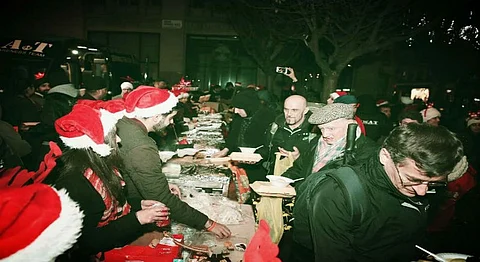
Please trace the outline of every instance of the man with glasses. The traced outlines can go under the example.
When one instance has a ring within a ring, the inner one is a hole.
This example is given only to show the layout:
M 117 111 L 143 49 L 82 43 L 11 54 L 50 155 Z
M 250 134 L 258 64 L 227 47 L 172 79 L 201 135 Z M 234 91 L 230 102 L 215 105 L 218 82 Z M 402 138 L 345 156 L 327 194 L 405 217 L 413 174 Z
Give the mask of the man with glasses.
M 437 186 L 445 186 L 452 173 L 459 174 L 458 170 L 464 154 L 461 142 L 447 128 L 413 123 L 395 128 L 386 139 L 378 153 L 359 165 L 352 167 L 351 176 L 358 176 L 357 191 L 347 193 L 340 183 L 328 176 L 321 179 L 321 175 L 315 174 L 310 175 L 297 191 L 297 199 L 294 211 L 295 222 L 294 227 L 294 236 L 296 255 L 289 261 L 411 261 L 416 259 L 416 244 L 422 245 L 423 235 L 425 231 L 428 205 L 425 198 L 428 189 Z M 360 205 L 360 222 L 356 221 L 352 206 L 355 201 Z M 349 197 L 355 200 L 350 202 Z

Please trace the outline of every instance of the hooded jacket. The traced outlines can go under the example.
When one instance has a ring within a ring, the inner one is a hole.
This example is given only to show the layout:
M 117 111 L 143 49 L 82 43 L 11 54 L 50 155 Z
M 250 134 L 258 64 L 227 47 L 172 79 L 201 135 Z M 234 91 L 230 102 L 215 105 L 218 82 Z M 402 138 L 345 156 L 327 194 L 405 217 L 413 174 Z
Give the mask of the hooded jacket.
M 298 259 L 310 259 L 305 261 L 406 261 L 415 260 L 416 251 L 415 244 L 421 244 L 426 227 L 426 213 L 428 205 L 423 198 L 410 198 L 400 193 L 395 187 L 385 172 L 377 153 L 361 165 L 354 168 L 362 184 L 367 199 L 363 205 L 363 216 L 359 228 L 353 228 L 352 215 L 343 191 L 334 179 L 328 177 L 319 182 L 319 176 L 310 175 L 298 190 L 294 212 L 294 242 L 300 252 L 293 261 L 301 261 Z
M 60 142 L 57 134 L 54 128 L 54 124 L 57 119 L 69 113 L 77 101 L 78 91 L 72 84 L 62 84 L 56 86 L 49 90 L 49 91 L 45 97 L 45 101 L 44 106 L 42 112 L 40 116 L 40 124 L 31 129 L 30 132 L 35 133 L 36 138 L 42 141 L 53 141 Z

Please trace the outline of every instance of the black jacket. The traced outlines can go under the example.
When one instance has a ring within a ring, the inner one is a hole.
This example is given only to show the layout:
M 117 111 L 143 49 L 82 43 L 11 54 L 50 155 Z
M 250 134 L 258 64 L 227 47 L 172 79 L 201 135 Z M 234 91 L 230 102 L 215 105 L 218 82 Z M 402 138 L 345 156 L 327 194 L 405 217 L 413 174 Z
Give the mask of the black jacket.
M 263 148 L 260 149 L 256 152 L 260 153 L 265 160 L 265 166 L 269 175 L 273 173 L 276 158 L 275 153 L 279 152 L 278 147 L 281 147 L 289 151 L 293 151 L 293 147 L 297 147 L 301 155 L 307 153 L 310 143 L 317 135 L 311 132 L 313 126 L 307 121 L 312 112 L 308 112 L 304 120 L 300 126 L 292 130 L 286 123 L 284 114 L 279 115 L 266 131 L 266 141 Z
M 40 118 L 40 124 L 34 127 L 31 131 L 40 135 L 36 136 L 42 136 L 42 141 L 54 141 L 59 142 L 58 136 L 55 130 L 54 125 L 55 121 L 59 118 L 69 113 L 77 101 L 77 97 L 78 91 L 70 84 L 63 84 L 55 87 L 51 89 L 45 97 L 45 101 L 43 109 Z
M 312 169 L 314 164 L 314 160 L 319 140 L 322 136 L 318 136 L 310 142 L 310 147 L 306 154 L 301 155 L 294 163 L 292 167 L 287 170 L 282 176 L 288 177 L 292 179 L 302 178 L 307 178 L 312 173 Z M 377 149 L 378 149 L 378 145 L 370 139 L 362 135 L 355 141 L 356 142 L 352 161 L 348 164 L 353 165 L 364 161 L 374 154 Z M 321 170 L 325 170 L 337 167 L 343 163 L 343 157 L 339 157 L 328 162 Z M 300 181 L 295 184 L 296 187 L 304 182 Z
M 426 228 L 426 211 L 428 207 L 424 198 L 414 199 L 403 195 L 397 190 L 388 177 L 379 161 L 378 152 L 361 165 L 354 168 L 363 186 L 367 200 L 362 205 L 364 216 L 357 230 L 352 228 L 352 216 L 344 192 L 334 180 L 328 177 L 322 181 L 318 182 L 319 176 L 310 175 L 297 191 L 296 204 L 294 208 L 294 236 L 295 246 L 302 250 L 301 254 L 295 254 L 296 258 L 291 261 L 299 261 L 298 257 L 306 257 L 311 261 L 413 261 L 417 253 L 415 244 L 422 245 L 423 233 Z M 311 256 L 315 253 L 315 259 Z
M 254 112 L 252 116 L 250 117 L 243 118 L 236 114 L 234 116 L 233 120 L 230 125 L 230 130 L 228 135 L 226 139 L 226 147 L 228 147 L 230 152 L 239 151 L 238 147 L 256 147 L 264 144 L 265 140 L 265 136 L 269 126 L 275 119 L 275 114 L 273 110 L 264 105 L 260 105 L 258 109 Z
M 147 225 L 142 226 L 136 216 L 136 211 L 141 210 L 140 199 L 130 199 L 128 201 L 132 208 L 128 214 L 110 222 L 106 225 L 102 227 L 97 226 L 105 212 L 105 205 L 102 197 L 85 176 L 80 172 L 75 173 L 71 173 L 66 176 L 60 177 L 55 183 L 56 189 L 65 188 L 72 199 L 78 203 L 84 215 L 82 233 L 75 246 L 71 251 L 71 255 L 78 261 L 88 261 L 87 258 L 100 252 L 105 252 L 114 248 L 121 247 L 134 241 L 144 233 L 149 231 Z

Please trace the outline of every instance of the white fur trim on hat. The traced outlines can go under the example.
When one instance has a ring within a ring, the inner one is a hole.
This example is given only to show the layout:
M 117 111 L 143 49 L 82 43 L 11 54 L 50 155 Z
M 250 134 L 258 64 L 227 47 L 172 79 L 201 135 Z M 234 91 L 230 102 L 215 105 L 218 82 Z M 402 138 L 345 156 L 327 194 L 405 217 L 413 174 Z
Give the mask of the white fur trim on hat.
M 113 116 L 118 120 L 119 120 L 125 116 L 126 110 L 124 110 L 114 113 L 112 113 Z
M 480 123 L 480 118 L 470 118 L 467 122 L 467 127 L 468 127 L 473 124 L 478 123 Z
M 376 106 L 378 107 L 389 104 L 389 102 L 385 100 L 379 100 L 378 102 L 377 100 Z
M 103 128 L 104 136 L 107 136 L 110 131 L 114 128 L 119 118 L 118 119 L 115 115 L 108 111 L 104 109 L 100 109 L 101 116 L 100 119 L 102 123 Z
M 423 118 L 423 122 L 427 122 L 427 121 L 436 117 L 441 117 L 441 113 L 436 109 L 432 107 L 420 111 L 421 114 Z
M 336 98 L 340 97 L 340 96 L 338 93 L 334 92 L 330 94 L 330 96 L 332 99 L 333 100 L 338 99 Z
M 133 85 L 129 82 L 123 82 L 120 86 L 122 90 L 129 89 L 133 89 Z
M 26 247 L 11 255 L 1 261 L 8 262 L 30 261 L 43 262 L 50 262 L 73 246 L 81 233 L 83 214 L 77 203 L 70 199 L 65 189 L 56 190 L 52 189 L 56 191 L 60 199 L 61 206 L 61 210 L 58 218 L 53 222 L 31 243 Z
M 146 118 L 161 114 L 164 114 L 170 112 L 177 105 L 178 101 L 178 99 L 173 93 L 169 92 L 169 98 L 165 101 L 164 102 L 148 108 L 141 108 L 135 107 L 134 111 L 130 113 L 125 113 L 125 116 L 129 118 L 133 118 L 140 117 Z
M 101 156 L 104 157 L 109 155 L 112 149 L 109 145 L 105 144 L 96 144 L 91 138 L 86 135 L 82 135 L 82 136 L 70 138 L 66 137 L 60 136 L 60 138 L 64 144 L 70 148 L 77 149 L 85 149 L 90 148 Z

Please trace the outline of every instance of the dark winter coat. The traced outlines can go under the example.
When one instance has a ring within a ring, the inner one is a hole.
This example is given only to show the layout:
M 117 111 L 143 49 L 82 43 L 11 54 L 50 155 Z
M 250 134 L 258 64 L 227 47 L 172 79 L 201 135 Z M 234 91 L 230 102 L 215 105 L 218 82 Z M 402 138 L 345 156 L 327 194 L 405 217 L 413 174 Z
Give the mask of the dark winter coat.
M 58 137 L 54 128 L 54 124 L 57 119 L 69 113 L 77 101 L 78 90 L 74 88 L 73 84 L 63 84 L 55 87 L 51 89 L 45 97 L 45 101 L 43 109 L 40 118 L 40 124 L 31 129 L 31 132 L 39 134 L 38 137 L 42 136 L 42 141 L 55 141 L 59 142 Z
M 416 261 L 416 252 L 415 244 L 422 245 L 423 235 L 426 228 L 426 213 L 428 206 L 424 199 L 409 198 L 400 193 L 391 182 L 379 160 L 378 152 L 361 165 L 354 168 L 364 189 L 366 200 L 362 206 L 362 217 L 359 228 L 353 229 L 352 215 L 345 196 L 344 191 L 334 179 L 328 177 L 318 183 L 319 176 L 310 175 L 298 190 L 294 212 L 294 247 L 296 251 L 291 261 L 399 261 Z M 310 199 L 307 205 L 306 198 Z
M 304 154 L 299 157 L 294 163 L 292 167 L 287 170 L 282 176 L 288 177 L 292 179 L 303 178 L 307 178 L 312 172 L 313 167 L 315 159 L 315 155 L 319 141 L 322 136 L 318 136 L 311 141 L 309 150 Z M 356 140 L 355 147 L 353 151 L 353 159 L 349 164 L 361 163 L 367 159 L 375 153 L 379 146 L 374 142 L 370 139 L 360 134 L 360 137 Z M 321 170 L 325 170 L 337 167 L 343 163 L 343 156 L 335 159 L 330 160 Z M 304 181 L 300 181 L 295 184 L 296 187 Z
M 84 215 L 82 233 L 76 244 L 72 250 L 70 255 L 75 258 L 75 261 L 87 261 L 90 256 L 95 255 L 99 252 L 104 252 L 117 247 L 121 247 L 134 241 L 144 233 L 149 231 L 148 225 L 142 226 L 138 220 L 135 213 L 141 209 L 140 203 L 140 199 L 130 199 L 128 201 L 132 208 L 129 213 L 115 220 L 111 221 L 106 225 L 98 228 L 97 226 L 105 212 L 105 205 L 102 197 L 85 176 L 80 172 L 73 174 L 74 173 L 62 177 L 55 182 L 55 187 L 59 189 L 64 188 L 67 190 L 68 194 L 74 201 L 78 203 Z
M 270 124 L 274 121 L 276 116 L 273 110 L 268 107 L 263 105 L 259 105 L 259 108 L 255 111 L 254 111 L 252 116 L 250 117 L 243 118 L 236 114 L 235 114 L 232 122 L 231 123 L 229 133 L 226 139 L 226 146 L 229 148 L 230 152 L 239 151 L 238 147 L 256 147 L 264 144 L 266 139 L 266 133 Z
M 258 151 L 265 160 L 265 166 L 269 175 L 273 174 L 273 170 L 275 165 L 276 156 L 275 153 L 279 152 L 278 147 L 281 147 L 288 151 L 293 151 L 293 147 L 296 147 L 299 151 L 301 155 L 307 153 L 311 140 L 315 138 L 317 134 L 311 133 L 313 126 L 307 120 L 310 116 L 312 112 L 308 112 L 306 115 L 304 120 L 300 126 L 292 130 L 286 123 L 284 114 L 279 115 L 276 119 L 274 123 L 271 124 L 266 133 L 266 140 L 263 148 L 259 149 Z

